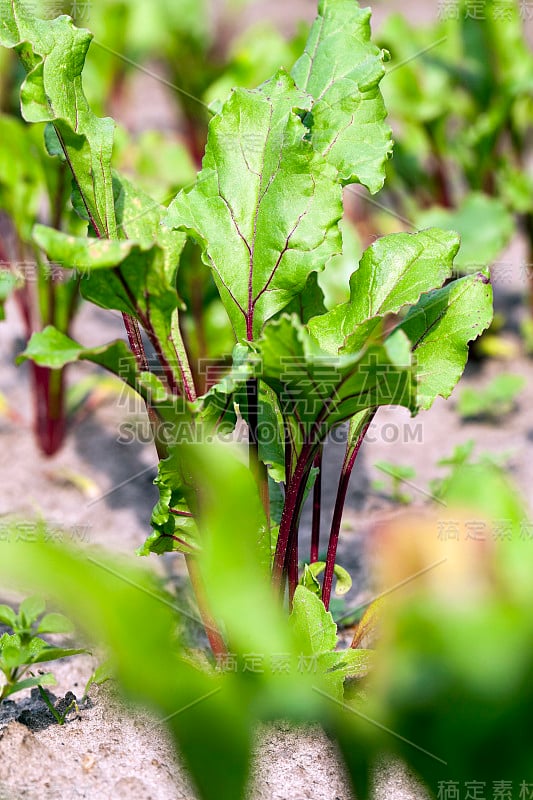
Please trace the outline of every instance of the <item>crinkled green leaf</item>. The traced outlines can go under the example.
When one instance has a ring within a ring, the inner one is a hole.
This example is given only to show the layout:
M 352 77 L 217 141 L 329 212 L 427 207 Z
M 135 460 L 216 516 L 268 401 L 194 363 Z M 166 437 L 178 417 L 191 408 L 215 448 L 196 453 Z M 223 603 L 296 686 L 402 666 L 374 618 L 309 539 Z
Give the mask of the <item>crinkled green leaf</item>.
M 309 567 L 314 566 L 310 564 L 305 564 L 301 577 L 300 576 L 299 584 L 320 598 L 321 594 L 321 586 L 315 575 L 313 570 Z
M 112 660 L 113 659 L 107 659 L 96 668 L 88 680 L 83 693 L 84 698 L 87 696 L 90 689 L 93 685 L 99 686 L 114 678 L 116 673 L 116 668 Z
M 180 348 L 180 336 L 173 336 L 177 329 L 177 316 L 181 302 L 175 287 L 176 275 L 180 255 L 185 242 L 184 234 L 165 230 L 160 225 L 161 207 L 126 180 L 117 178 L 115 182 L 117 213 L 120 235 L 129 239 L 122 241 L 73 237 L 43 226 L 36 226 L 33 239 L 47 254 L 52 261 L 81 271 L 83 275 L 80 285 L 83 297 L 102 307 L 115 309 L 134 317 L 141 323 L 173 378 L 180 377 L 180 364 L 185 363 Z
M 20 637 L 16 634 L 8 634 L 7 632 L 0 635 L 0 650 L 7 646 L 13 638 L 13 636 L 17 636 L 16 637 L 17 646 L 20 646 Z
M 21 107 L 24 118 L 29 122 L 52 122 L 72 172 L 84 199 L 88 213 L 98 234 L 110 238 L 116 238 L 116 229 L 110 161 L 112 156 L 114 123 L 110 118 L 101 119 L 95 116 L 90 109 L 83 91 L 81 75 L 92 36 L 87 30 L 76 28 L 69 17 L 62 16 L 50 21 L 40 20 L 18 0 L 0 5 L 0 44 L 16 50 L 27 72 L 21 91 Z
M 184 472 L 183 458 L 180 444 L 171 448 L 169 456 L 158 463 L 158 474 L 154 482 L 159 490 L 159 500 L 152 512 L 151 523 L 153 531 L 142 547 L 138 550 L 138 554 L 144 556 L 154 553 L 158 554 L 175 551 L 190 554 L 197 552 L 200 548 L 200 543 L 197 523 L 190 508 L 188 503 L 186 486 L 187 476 Z
M 461 238 L 461 246 L 455 261 L 456 269 L 463 274 L 470 274 L 490 266 L 509 242 L 514 232 L 514 223 L 512 217 L 501 200 L 478 193 L 470 193 L 456 211 L 436 207 L 418 215 L 415 221 L 418 227 L 437 226 L 449 231 L 457 231 Z
M 267 468 L 269 476 L 278 483 L 285 481 L 285 453 L 283 443 L 284 439 L 283 430 L 283 423 L 276 396 L 272 389 L 263 382 L 259 382 L 259 390 L 254 410 L 257 423 L 258 445 L 258 458 Z M 244 386 L 237 396 L 240 414 L 249 423 L 250 418 L 248 397 Z M 249 361 L 249 365 L 253 370 L 253 365 Z
M 384 344 L 372 345 L 353 355 L 334 356 L 320 349 L 315 340 L 294 316 L 270 322 L 257 346 L 259 358 L 257 374 L 275 391 L 283 416 L 294 420 L 293 435 L 301 439 L 320 441 L 332 427 L 362 411 L 379 405 L 398 404 L 414 409 L 415 396 L 409 341 L 403 337 L 389 339 Z
M 319 15 L 314 24 L 304 53 L 293 68 L 292 74 L 297 86 L 312 95 L 314 103 L 304 122 L 308 125 L 313 146 L 335 166 L 343 183 L 361 183 L 374 193 L 382 187 L 384 180 L 384 165 L 392 150 L 391 130 L 385 122 L 386 110 L 379 88 L 379 83 L 384 74 L 382 53 L 370 40 L 370 9 L 360 9 L 355 0 L 320 0 Z
M 125 240 L 94 239 L 85 237 L 74 237 L 49 227 L 41 225 L 36 225 L 33 232 L 33 240 L 48 256 L 51 260 L 61 266 L 82 271 L 90 271 L 102 269 L 109 269 L 123 263 L 128 257 L 144 255 L 145 251 L 151 248 L 151 244 Z
M 347 679 L 351 679 L 364 677 L 369 671 L 373 654 L 369 651 L 350 649 L 322 653 L 318 656 L 317 663 L 318 670 L 322 673 L 322 680 L 325 691 L 338 702 L 344 702 L 344 684 Z
M 3 634 L 0 638 L 0 669 L 13 670 L 25 664 L 24 650 L 21 646 L 20 637 L 16 635 Z
M 324 271 L 319 274 L 318 283 L 324 293 L 324 300 L 327 310 L 348 301 L 349 297 L 349 280 L 356 264 L 360 261 L 363 250 L 360 235 L 353 223 L 346 217 L 341 221 L 339 226 L 341 230 L 343 244 L 342 253 L 330 259 Z
M 283 311 L 289 314 L 296 313 L 302 323 L 307 324 L 311 318 L 323 314 L 327 311 L 324 300 L 324 293 L 318 282 L 318 272 L 311 273 L 303 290 L 295 297 Z
M 296 89 L 290 77 L 284 71 L 255 91 L 237 89 L 210 124 L 206 153 L 196 186 L 190 192 L 181 192 L 170 206 L 167 221 L 170 226 L 187 230 L 198 239 L 203 249 L 203 258 L 210 267 L 238 339 L 251 339 L 259 335 L 266 320 L 273 316 L 304 288 L 309 274 L 322 269 L 329 257 L 341 250 L 341 240 L 338 223 L 342 215 L 341 190 L 334 171 L 312 147 L 306 136 L 307 131 L 294 109 L 310 107 L 310 98 Z
M 479 336 L 489 325 L 492 319 L 492 289 L 487 273 L 478 273 L 453 282 L 445 287 L 422 297 L 418 304 L 411 310 L 400 327 L 412 343 L 418 383 L 418 403 L 423 410 L 429 408 L 438 395 L 448 397 L 462 374 L 468 358 L 468 343 Z
M 253 367 L 249 360 L 249 351 L 246 346 L 238 344 L 233 348 L 232 361 L 232 366 L 222 379 L 209 389 L 207 393 L 198 399 L 197 405 L 199 418 L 205 426 L 214 432 L 228 433 L 233 430 L 237 421 L 237 413 L 236 402 L 239 398 L 239 394 L 249 378 L 253 376 Z
M 119 237 L 136 241 L 157 243 L 163 252 L 164 258 L 164 269 L 168 282 L 172 284 L 175 280 L 178 264 L 186 239 L 183 233 L 170 231 L 160 224 L 166 213 L 166 208 L 161 205 L 123 176 L 114 172 L 113 177 L 116 213 Z
M 403 306 L 416 303 L 422 294 L 442 285 L 452 272 L 454 258 L 459 248 L 459 239 L 454 233 L 433 228 L 413 234 L 403 233 L 393 234 L 380 238 L 366 250 L 362 257 L 358 268 L 353 274 L 350 281 L 350 301 L 334 308 L 328 313 L 310 320 L 309 329 L 324 350 L 335 354 L 342 350 L 355 353 L 364 343 L 381 318 L 387 314 L 398 312 Z

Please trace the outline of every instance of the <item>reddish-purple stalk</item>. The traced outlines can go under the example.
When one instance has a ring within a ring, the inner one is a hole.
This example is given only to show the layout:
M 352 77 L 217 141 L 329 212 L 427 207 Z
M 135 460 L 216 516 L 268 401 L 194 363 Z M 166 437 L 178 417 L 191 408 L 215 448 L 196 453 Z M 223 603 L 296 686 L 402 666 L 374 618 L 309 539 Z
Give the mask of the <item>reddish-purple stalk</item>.
M 323 450 L 321 447 L 314 460 L 313 465 L 318 471 L 313 489 L 313 503 L 312 526 L 311 544 L 310 553 L 310 563 L 314 563 L 318 561 L 320 536 L 321 514 L 322 475 L 322 462 Z
M 39 447 L 46 456 L 53 456 L 60 448 L 64 440 L 66 429 L 65 403 L 64 399 L 65 387 L 65 368 L 60 370 L 40 366 L 32 362 L 30 369 L 33 390 L 34 420 L 33 425 L 35 437 Z M 34 303 L 26 281 L 23 286 L 15 291 L 15 297 L 24 322 L 28 342 L 34 331 Z M 51 276 L 48 282 L 47 292 L 48 306 L 44 324 L 54 324 L 56 311 L 55 279 Z M 60 230 L 61 224 L 62 200 L 66 167 L 60 169 L 53 226 Z M 24 262 L 24 245 L 18 241 L 19 261 Z M 7 254 L 0 247 L 0 259 L 5 263 L 10 263 Z M 67 314 L 67 321 L 71 318 L 71 308 Z
M 60 448 L 64 439 L 66 428 L 66 422 L 64 402 L 64 376 L 65 368 L 58 370 L 53 370 L 48 367 L 43 367 L 32 362 L 30 368 L 33 391 L 34 419 L 33 427 L 36 440 L 41 451 L 47 456 L 53 456 Z M 14 293 L 24 322 L 27 341 L 31 338 L 33 331 L 32 301 L 28 290 L 28 286 L 26 283 Z
M 192 548 L 190 544 L 180 537 L 179 537 L 174 534 L 164 533 L 159 534 L 164 538 L 169 538 L 178 543 L 185 548 L 189 548 L 194 549 L 199 551 L 199 548 Z
M 289 595 L 288 593 L 289 603 L 289 609 L 292 609 L 294 596 L 298 582 L 298 532 L 297 527 L 292 537 L 292 541 L 290 545 L 290 550 L 288 560 L 288 568 L 287 570 Z
M 306 488 L 313 463 L 313 458 L 311 457 L 308 462 L 307 468 L 298 488 L 296 502 L 290 525 L 289 536 L 285 560 L 285 569 L 287 573 L 289 593 L 289 607 L 292 608 L 292 603 L 298 582 L 298 548 L 299 526 L 301 513 L 305 495 Z
M 194 514 L 190 512 L 177 509 L 170 508 L 169 510 L 173 515 L 186 518 L 194 518 Z
M 64 405 L 64 370 L 52 369 L 32 363 L 31 368 L 33 384 L 34 406 L 34 425 L 35 435 L 39 446 L 45 455 L 52 456 L 59 450 L 65 436 L 66 424 Z
M 287 566 L 287 559 L 293 545 L 293 539 L 297 532 L 300 511 L 305 493 L 305 488 L 316 450 L 319 445 L 306 442 L 303 446 L 293 473 L 288 479 L 286 487 L 285 501 L 280 526 L 273 567 L 273 582 L 276 589 L 281 589 L 283 574 Z
M 136 308 L 139 318 L 157 355 L 158 359 L 163 370 L 169 391 L 174 394 L 179 394 L 179 388 L 172 369 L 162 350 L 161 346 L 149 318 L 140 312 L 136 307 L 136 301 L 119 268 L 115 268 L 115 273 L 128 297 L 132 306 Z M 123 318 L 130 346 L 141 372 L 149 370 L 139 325 L 136 319 L 130 315 L 123 312 Z
M 285 562 L 288 580 L 289 596 L 289 607 L 291 608 L 299 577 L 298 568 L 298 551 L 299 529 L 300 519 L 307 485 L 312 467 L 316 467 L 320 468 L 322 453 L 322 444 L 315 445 L 313 451 L 314 457 L 311 455 L 308 460 L 306 470 L 301 480 L 297 491 L 295 508 L 290 524 L 289 537 Z M 318 495 L 318 516 L 320 519 L 320 492 Z M 313 522 L 315 518 L 315 508 L 313 508 Z M 314 504 L 317 496 L 314 493 Z M 320 450 L 315 453 L 317 446 Z M 317 477 L 317 480 L 320 476 L 320 471 Z
M 349 484 L 354 465 L 369 427 L 376 413 L 377 409 L 372 412 L 353 447 L 349 441 L 342 467 L 336 498 L 330 533 L 322 591 L 322 598 L 325 608 L 329 609 L 337 550 L 344 507 Z

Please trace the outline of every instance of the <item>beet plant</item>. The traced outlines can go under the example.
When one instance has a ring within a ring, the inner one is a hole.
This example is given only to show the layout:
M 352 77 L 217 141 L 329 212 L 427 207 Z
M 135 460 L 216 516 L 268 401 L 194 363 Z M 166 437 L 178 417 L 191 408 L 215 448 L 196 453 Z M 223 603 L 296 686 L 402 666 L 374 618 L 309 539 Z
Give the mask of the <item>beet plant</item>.
M 122 313 L 128 340 L 93 348 L 83 347 L 52 326 L 33 336 L 22 358 L 55 370 L 75 361 L 90 361 L 116 373 L 145 399 L 159 458 L 159 501 L 152 515 L 153 531 L 141 553 L 183 552 L 212 648 L 218 656 L 228 649 L 217 619 L 225 598 L 210 598 L 200 559 L 207 534 L 202 523 L 202 505 L 210 491 L 198 470 L 192 474 L 185 455 L 191 442 L 213 443 L 213 459 L 219 458 L 216 440 L 231 438 L 244 419 L 249 440 L 242 453 L 264 508 L 257 531 L 239 530 L 241 537 L 259 536 L 262 543 L 260 569 L 270 573 L 276 592 L 289 600 L 318 592 L 327 610 L 335 573 L 336 553 L 348 483 L 368 427 L 382 405 L 402 405 L 414 413 L 430 407 L 437 396 L 448 397 L 464 370 L 470 342 L 490 324 L 492 312 L 490 280 L 485 270 L 451 281 L 459 236 L 433 227 L 414 234 L 399 233 L 378 239 L 364 253 L 351 278 L 349 302 L 326 309 L 319 276 L 342 250 L 343 187 L 359 182 L 371 192 L 380 190 L 393 143 L 380 90 L 384 54 L 370 41 L 370 12 L 351 0 L 322 0 L 304 52 L 290 71 L 284 67 L 255 90 L 234 89 L 224 103 L 213 107 L 204 159 L 194 187 L 180 192 L 166 209 L 111 168 L 114 122 L 92 114 L 82 89 L 82 69 L 92 36 L 64 15 L 52 21 L 38 20 L 16 0 L 1 7 L 0 42 L 16 50 L 28 74 L 21 88 L 21 111 L 27 122 L 44 123 L 50 151 L 66 161 L 75 182 L 75 206 L 87 225 L 87 236 L 72 235 L 38 224 L 32 238 L 54 264 L 84 272 L 81 294 L 95 305 Z M 181 326 L 180 257 L 190 245 L 199 249 L 204 268 L 210 271 L 233 330 L 235 345 L 231 360 L 219 382 L 200 395 Z M 332 429 L 346 423 L 348 438 L 324 564 L 314 568 L 314 581 L 300 575 L 300 558 L 316 563 L 319 539 L 320 491 L 316 489 L 312 551 L 308 560 L 299 547 L 299 520 L 306 494 L 320 484 L 321 451 Z M 228 572 L 226 590 L 230 596 L 238 579 L 239 544 L 229 553 L 219 553 Z
M 64 270 L 51 268 L 32 238 L 32 228 L 38 220 L 47 221 L 58 229 L 73 235 L 83 234 L 83 222 L 75 213 L 70 202 L 71 179 L 65 159 L 50 158 L 41 132 L 29 127 L 13 116 L 0 113 L 0 202 L 2 235 L 0 241 L 0 319 L 4 318 L 4 301 L 12 294 L 23 323 L 25 340 L 29 341 L 33 333 L 51 324 L 66 335 L 70 332 L 73 319 L 78 308 L 80 275 Z M 34 406 L 34 430 L 38 446 L 45 455 L 54 455 L 60 447 L 65 436 L 67 411 L 65 369 L 53 369 L 33 363 L 31 367 L 31 381 Z

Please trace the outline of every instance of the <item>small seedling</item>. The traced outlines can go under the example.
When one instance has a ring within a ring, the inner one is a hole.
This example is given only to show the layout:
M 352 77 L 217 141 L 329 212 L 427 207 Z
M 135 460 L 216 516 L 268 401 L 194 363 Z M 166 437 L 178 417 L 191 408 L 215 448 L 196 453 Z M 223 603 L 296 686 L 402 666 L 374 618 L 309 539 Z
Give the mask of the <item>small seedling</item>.
M 487 452 L 479 454 L 476 459 L 472 458 L 475 445 L 475 441 L 471 439 L 456 446 L 451 455 L 439 460 L 436 466 L 448 468 L 448 473 L 445 477 L 432 480 L 429 485 L 430 491 L 432 495 L 436 500 L 440 500 L 446 493 L 448 487 L 451 483 L 456 481 L 456 477 L 462 468 L 467 465 L 471 467 L 481 467 L 489 469 L 502 469 L 506 465 L 512 454 L 504 452 L 497 454 Z
M 69 703 L 68 702 L 63 712 L 54 706 L 47 691 L 39 684 L 37 687 L 40 695 L 43 701 L 56 721 L 60 725 L 64 725 L 68 715 L 73 709 L 79 711 L 75 696 Z
M 524 387 L 526 382 L 524 376 L 508 373 L 504 373 L 497 376 L 482 390 L 478 390 L 468 387 L 461 392 L 456 408 L 463 419 L 486 419 L 495 421 L 511 413 L 515 407 L 517 397 Z
M 396 503 L 403 504 L 408 504 L 412 502 L 413 496 L 403 491 L 403 486 L 416 477 L 416 470 L 408 465 L 395 464 L 385 461 L 375 462 L 375 467 L 391 478 L 390 498 Z M 371 483 L 375 491 L 384 491 L 387 485 L 386 481 L 376 480 Z
M 55 684 L 55 679 L 52 673 L 35 675 L 31 669 L 36 665 L 87 652 L 83 649 L 62 648 L 51 645 L 40 637 L 41 634 L 72 633 L 73 627 L 69 620 L 61 614 L 55 613 L 45 614 L 45 603 L 40 597 L 30 597 L 22 602 L 17 613 L 8 605 L 0 605 L 0 622 L 12 630 L 11 634 L 5 632 L 0 638 L 0 671 L 3 676 L 3 682 L 0 688 L 0 702 L 16 692 L 29 688 Z
M 93 685 L 100 686 L 110 680 L 114 677 L 113 665 L 111 660 L 105 660 L 95 669 L 86 684 L 83 694 L 83 699 L 86 699 L 90 690 Z

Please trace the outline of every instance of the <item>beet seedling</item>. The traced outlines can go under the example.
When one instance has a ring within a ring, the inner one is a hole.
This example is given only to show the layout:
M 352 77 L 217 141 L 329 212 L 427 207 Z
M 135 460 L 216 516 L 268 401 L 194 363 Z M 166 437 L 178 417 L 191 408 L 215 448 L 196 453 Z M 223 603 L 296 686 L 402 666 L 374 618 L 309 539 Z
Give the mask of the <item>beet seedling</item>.
M 482 390 L 477 391 L 471 387 L 467 387 L 460 393 L 457 404 L 457 411 L 463 419 L 483 418 L 496 421 L 511 413 L 516 406 L 516 400 L 526 383 L 525 377 L 510 373 L 500 373 Z
M 416 476 L 416 470 L 408 465 L 395 464 L 385 461 L 375 462 L 375 467 L 391 479 L 391 498 L 394 502 L 402 504 L 409 504 L 412 500 L 412 496 L 403 491 L 403 484 L 413 480 Z M 385 488 L 385 483 L 382 481 L 374 481 L 373 488 L 377 490 L 381 490 Z

